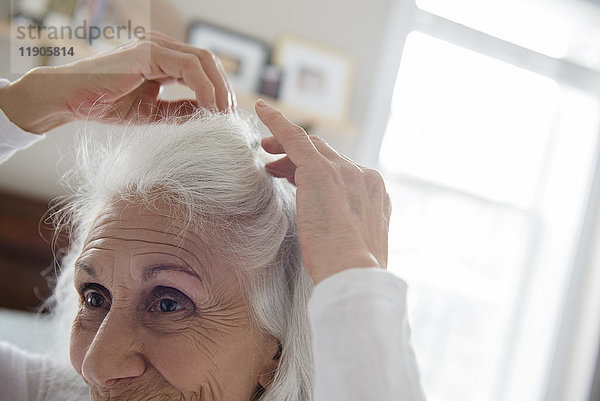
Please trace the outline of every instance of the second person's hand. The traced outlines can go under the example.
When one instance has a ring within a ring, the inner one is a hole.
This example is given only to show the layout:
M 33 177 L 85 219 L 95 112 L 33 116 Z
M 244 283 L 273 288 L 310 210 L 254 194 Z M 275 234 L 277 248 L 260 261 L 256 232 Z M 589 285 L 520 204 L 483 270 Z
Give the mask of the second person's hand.
M 235 96 L 220 62 L 211 52 L 176 41 L 160 33 L 150 33 L 142 40 L 131 41 L 110 51 L 66 65 L 55 67 L 41 67 L 32 70 L 7 87 L 0 89 L 0 107 L 13 123 L 32 133 L 42 133 L 67 122 L 79 119 L 90 119 L 113 124 L 134 121 L 144 122 L 161 119 L 166 116 L 184 116 L 202 108 L 218 111 L 230 111 L 235 109 Z M 194 91 L 196 98 L 173 101 L 162 101 L 158 97 L 161 86 L 176 81 L 186 85 Z
M 256 104 L 256 111 L 260 119 L 269 129 L 274 136 L 263 139 L 262 146 L 268 153 L 287 155 L 264 166 L 271 175 L 287 179 L 296 185 L 297 229 L 305 267 L 316 284 L 335 274 L 352 268 L 387 267 L 389 221 L 391 213 L 391 204 L 381 175 L 375 170 L 360 166 L 337 152 L 319 137 L 308 136 L 303 129 L 287 120 L 285 116 L 262 101 Z

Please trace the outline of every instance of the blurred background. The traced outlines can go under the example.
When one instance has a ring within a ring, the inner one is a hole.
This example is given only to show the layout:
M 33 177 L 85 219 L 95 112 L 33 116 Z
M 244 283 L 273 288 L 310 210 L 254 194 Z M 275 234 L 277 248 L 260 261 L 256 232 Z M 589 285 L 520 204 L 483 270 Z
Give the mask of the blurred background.
M 363 164 L 382 170 L 393 202 L 389 269 L 410 283 L 409 308 L 414 344 L 428 401 L 600 401 L 598 350 L 600 342 L 600 54 L 600 0 L 302 0 L 218 0 L 107 0 L 14 0 L 0 4 L 0 76 L 13 79 L 33 66 L 60 64 L 113 47 L 123 40 L 54 38 L 50 27 L 107 26 L 143 26 L 212 50 L 221 58 L 238 93 L 240 108 L 250 110 L 257 97 L 267 98 L 311 133 L 326 138 L 334 147 Z M 50 200 L 65 193 L 57 181 L 69 165 L 61 156 L 69 149 L 77 123 L 62 127 L 0 166 L 0 282 L 0 337 L 34 350 L 44 350 L 47 321 L 30 313 L 49 292 L 41 271 L 52 272 L 52 254 L 46 241 L 52 233 L 42 217 Z M 74 55 L 20 54 L 17 49 L 59 44 Z M 41 34 L 17 41 L 16 29 L 30 26 L 47 27 Z M 164 88 L 163 97 L 189 96 L 184 87 Z

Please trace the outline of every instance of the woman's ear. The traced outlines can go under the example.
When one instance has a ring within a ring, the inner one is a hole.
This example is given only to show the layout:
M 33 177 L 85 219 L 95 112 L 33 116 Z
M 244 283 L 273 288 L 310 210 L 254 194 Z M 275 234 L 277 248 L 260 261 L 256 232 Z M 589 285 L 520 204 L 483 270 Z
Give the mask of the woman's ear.
M 265 364 L 263 367 L 262 373 L 258 376 L 258 385 L 263 388 L 267 388 L 274 378 L 277 368 L 279 364 L 279 360 L 281 359 L 282 349 L 281 343 L 273 336 L 269 336 L 267 350 L 267 358 L 265 358 Z

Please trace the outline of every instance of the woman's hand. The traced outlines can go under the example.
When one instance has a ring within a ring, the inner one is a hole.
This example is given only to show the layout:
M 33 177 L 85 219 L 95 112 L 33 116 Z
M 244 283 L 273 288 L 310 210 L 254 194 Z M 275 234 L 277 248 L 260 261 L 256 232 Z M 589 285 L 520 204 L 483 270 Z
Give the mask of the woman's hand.
M 315 283 L 344 270 L 359 267 L 377 267 L 386 268 L 388 248 L 387 242 L 391 205 L 382 177 L 377 171 L 360 166 L 336 152 L 324 141 L 317 137 L 309 137 L 301 127 L 292 124 L 280 113 L 260 100 L 255 107 L 259 117 L 272 133 L 272 137 L 263 139 L 262 146 L 268 152 L 274 154 L 287 154 L 287 156 L 266 165 L 267 171 L 274 176 L 286 178 L 296 185 L 297 228 L 305 266 Z
M 75 119 L 89 118 L 107 123 L 119 123 L 136 119 L 140 122 L 154 121 L 166 116 L 188 115 L 200 107 L 221 111 L 233 110 L 235 106 L 235 97 L 219 61 L 212 53 L 174 40 L 160 33 L 150 33 L 142 40 L 131 41 L 113 50 L 63 66 L 35 68 L 7 87 L 0 89 L 0 107 L 14 124 L 31 133 L 41 133 Z M 171 102 L 159 100 L 158 95 L 161 85 L 177 81 L 184 84 L 195 91 L 196 99 L 182 100 Z

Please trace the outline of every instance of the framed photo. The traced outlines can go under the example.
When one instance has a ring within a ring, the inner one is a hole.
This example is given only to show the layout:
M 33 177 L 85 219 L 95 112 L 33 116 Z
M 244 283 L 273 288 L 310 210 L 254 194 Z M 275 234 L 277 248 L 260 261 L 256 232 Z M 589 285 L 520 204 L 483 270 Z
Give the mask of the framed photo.
M 230 81 L 235 90 L 240 92 L 253 93 L 257 91 L 259 87 L 263 70 L 267 62 L 270 51 L 269 47 L 266 43 L 232 31 L 202 22 L 194 22 L 190 27 L 188 33 L 188 43 L 211 51 L 221 60 Z
M 275 51 L 275 63 L 282 68 L 283 74 L 280 91 L 280 100 L 291 105 L 333 120 L 343 120 L 347 118 L 352 67 L 351 58 L 344 53 L 289 37 L 285 37 L 278 42 Z

